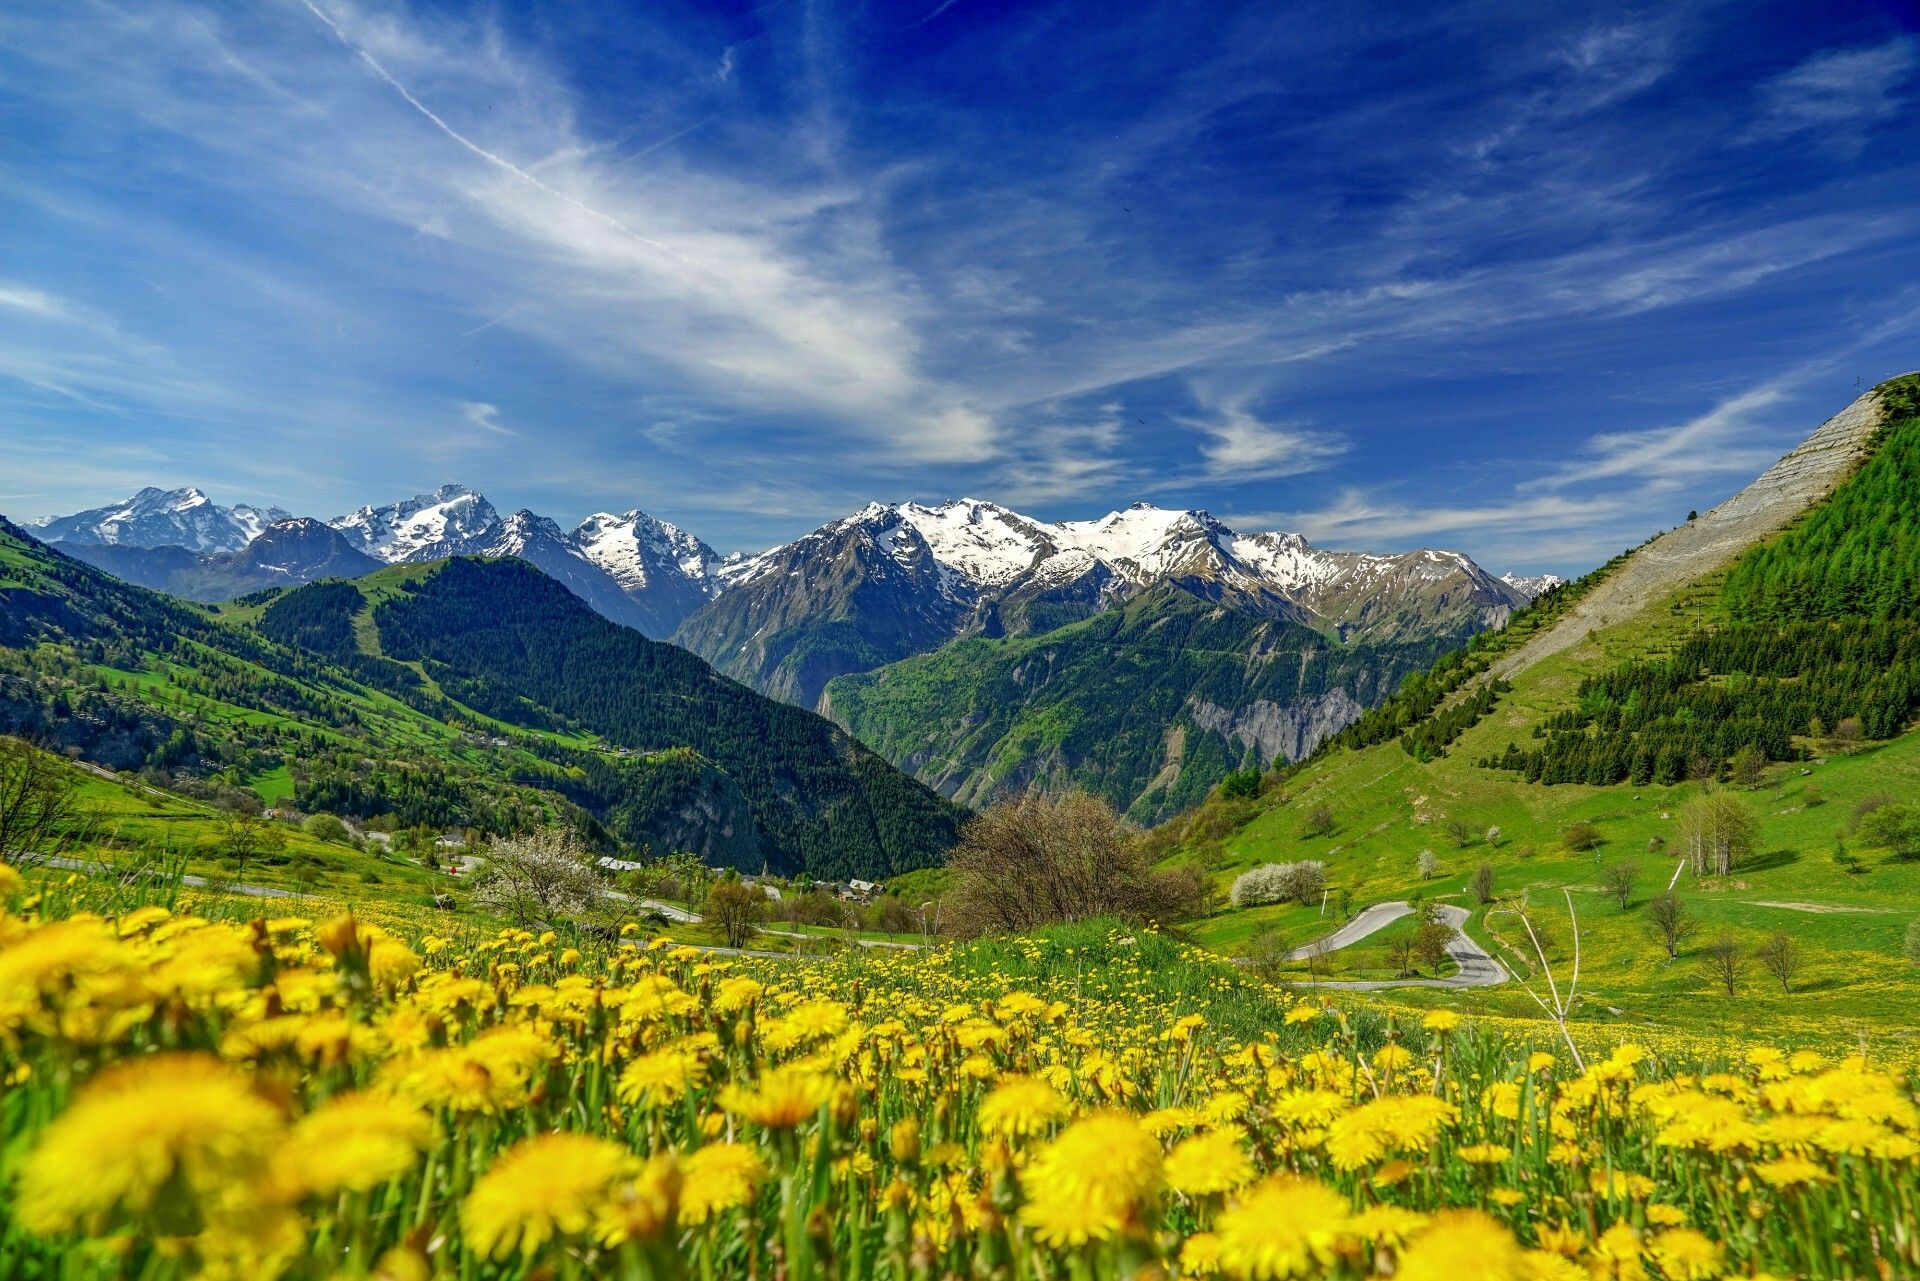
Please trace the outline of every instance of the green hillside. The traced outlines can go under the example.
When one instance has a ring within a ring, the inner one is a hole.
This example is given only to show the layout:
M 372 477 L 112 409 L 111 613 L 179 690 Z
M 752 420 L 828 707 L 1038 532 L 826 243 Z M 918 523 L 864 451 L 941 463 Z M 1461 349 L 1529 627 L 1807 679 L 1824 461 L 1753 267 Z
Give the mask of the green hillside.
M 1564 985 L 1575 939 L 1564 891 L 1577 911 L 1583 1019 L 1702 1025 L 1747 1017 L 1836 1028 L 1920 1009 L 1920 972 L 1903 957 L 1920 897 L 1920 737 L 1920 611 L 1911 592 L 1880 592 L 1875 582 L 1920 582 L 1920 378 L 1877 388 L 1881 426 L 1832 491 L 1780 530 L 1671 573 L 1675 547 L 1710 546 L 1770 492 L 1762 485 L 1567 590 L 1569 600 L 1551 626 L 1491 635 L 1400 695 L 1297 770 L 1264 776 L 1257 798 L 1219 796 L 1153 834 L 1169 854 L 1212 869 L 1224 906 L 1192 926 L 1200 940 L 1230 952 L 1304 945 L 1339 923 L 1339 905 L 1427 897 L 1472 908 L 1468 932 L 1524 976 L 1536 970 L 1520 911 L 1548 934 L 1548 952 Z M 1753 819 L 1753 842 L 1728 875 L 1697 877 L 1682 865 L 1681 823 L 1688 802 L 1708 792 L 1729 799 Z M 1262 863 L 1306 859 L 1327 863 L 1330 906 L 1232 908 L 1223 898 L 1237 873 Z M 1698 929 L 1671 961 L 1654 937 L 1648 906 L 1670 883 Z M 1471 992 L 1403 992 L 1396 999 L 1461 1003 L 1522 1015 L 1538 1011 L 1517 983 Z M 1802 962 L 1786 993 L 1754 953 L 1776 931 L 1795 943 Z M 1734 997 L 1707 965 L 1723 930 L 1740 950 Z M 1605 890 L 1611 867 L 1636 871 L 1626 909 Z M 1371 978 L 1380 958 L 1360 949 L 1334 958 Z M 1493 902 L 1480 904 L 1469 885 L 1482 864 L 1492 869 Z M 1618 584 L 1654 583 L 1628 611 Z
M 420 826 L 507 831 L 555 818 L 575 823 L 609 846 L 695 849 L 712 862 L 875 878 L 936 862 L 952 838 L 959 812 L 815 716 L 770 701 L 716 675 L 696 658 L 600 619 L 552 580 L 517 562 L 458 561 L 394 568 L 351 584 L 333 581 L 216 611 L 128 585 L 47 549 L 10 525 L 0 524 L 0 731 L 29 734 L 55 748 L 113 769 L 151 771 L 157 779 L 248 789 L 299 808 Z
M 837 721 L 914 776 L 971 805 L 1032 785 L 1081 787 L 1104 797 L 1139 822 L 1152 823 L 1195 804 L 1228 772 L 1296 755 L 1385 696 L 1404 676 L 1425 668 L 1460 639 L 1449 636 L 1402 643 L 1343 643 L 1305 625 L 1221 607 L 1170 585 L 1093 616 L 1040 634 L 972 638 L 830 683 L 824 704 Z

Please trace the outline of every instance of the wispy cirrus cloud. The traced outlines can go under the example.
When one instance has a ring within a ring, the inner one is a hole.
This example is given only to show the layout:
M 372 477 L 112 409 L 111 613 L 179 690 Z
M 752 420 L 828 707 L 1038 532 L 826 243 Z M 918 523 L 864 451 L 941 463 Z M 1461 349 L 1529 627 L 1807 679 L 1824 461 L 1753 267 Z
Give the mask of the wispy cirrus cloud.
M 1908 34 L 1863 47 L 1827 50 L 1809 58 L 1759 87 L 1759 116 L 1753 127 L 1757 135 L 1775 137 L 1808 130 L 1850 132 L 1898 116 L 1903 108 L 1903 91 L 1920 62 L 1920 43 Z
M 1618 18 L 1488 4 L 1325 24 L 1304 6 L 1224 2 L 1199 25 L 1181 5 L 1144 0 L 1121 25 L 1080 22 L 1070 10 L 943 4 L 878 25 L 820 6 L 580 3 L 561 27 L 510 4 L 478 10 L 386 0 L 149 0 L 0 11 L 0 95 L 23 145 L 0 152 L 0 410 L 47 441 L 79 506 L 120 477 L 92 467 L 114 444 L 158 438 L 189 476 L 307 511 L 441 482 L 447 467 L 561 516 L 648 505 L 725 545 L 763 545 L 869 497 L 979 495 L 1079 514 L 1145 497 L 1226 511 L 1298 512 L 1310 530 L 1354 540 L 1452 536 L 1554 566 L 1637 519 L 1628 492 L 1710 490 L 1774 447 L 1830 392 L 1836 368 L 1781 382 L 1782 366 L 1848 349 L 1918 266 L 1911 147 L 1912 40 L 1862 22 L 1809 49 L 1804 34 L 1691 1 Z M 1849 148 L 1752 146 L 1756 118 L 1798 137 L 1850 137 Z M 340 464 L 323 476 L 305 463 L 324 445 Z M 1735 25 L 1752 59 L 1719 56 Z

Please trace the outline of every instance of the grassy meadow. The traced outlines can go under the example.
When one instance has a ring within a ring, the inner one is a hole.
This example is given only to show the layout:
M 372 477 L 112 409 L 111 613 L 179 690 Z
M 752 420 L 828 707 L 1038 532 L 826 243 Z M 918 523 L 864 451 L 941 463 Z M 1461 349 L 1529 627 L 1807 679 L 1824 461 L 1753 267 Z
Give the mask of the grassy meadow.
M 722 959 L 628 925 L 607 934 L 507 929 L 376 899 L 353 915 L 318 897 L 303 915 L 260 915 L 258 903 L 185 892 L 172 906 L 116 900 L 98 878 L 0 870 L 0 1118 L 0 1272 L 12 1277 L 926 1277 L 1527 1278 L 1907 1275 L 1915 1268 L 1920 1109 L 1889 1064 L 1756 1043 L 1737 1053 L 1667 1037 L 1553 1044 L 1535 1027 L 1321 1002 L 1289 993 L 1162 935 L 1097 923 L 922 953 L 855 951 L 807 962 Z

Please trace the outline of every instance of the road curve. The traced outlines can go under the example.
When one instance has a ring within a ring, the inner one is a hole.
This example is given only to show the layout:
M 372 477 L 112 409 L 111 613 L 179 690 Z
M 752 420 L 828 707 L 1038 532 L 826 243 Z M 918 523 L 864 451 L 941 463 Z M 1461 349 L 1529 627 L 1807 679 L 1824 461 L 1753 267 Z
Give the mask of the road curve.
M 1413 912 L 1412 904 L 1404 901 L 1392 901 L 1374 904 L 1362 910 L 1344 925 L 1320 939 L 1289 952 L 1284 959 L 1291 961 L 1303 961 L 1318 952 L 1329 952 L 1343 949 L 1368 937 Z
M 1355 980 L 1315 980 L 1295 982 L 1294 986 L 1353 991 L 1424 988 L 1443 989 L 1469 989 L 1496 986 L 1507 982 L 1511 976 L 1503 965 L 1463 931 L 1470 914 L 1466 908 L 1440 904 L 1438 911 L 1455 933 L 1446 951 L 1458 968 L 1454 975 L 1437 979 Z M 1410 902 L 1390 901 L 1369 906 L 1343 926 L 1322 939 L 1286 954 L 1288 960 L 1304 960 L 1317 951 L 1328 952 L 1344 949 L 1380 931 L 1415 911 Z

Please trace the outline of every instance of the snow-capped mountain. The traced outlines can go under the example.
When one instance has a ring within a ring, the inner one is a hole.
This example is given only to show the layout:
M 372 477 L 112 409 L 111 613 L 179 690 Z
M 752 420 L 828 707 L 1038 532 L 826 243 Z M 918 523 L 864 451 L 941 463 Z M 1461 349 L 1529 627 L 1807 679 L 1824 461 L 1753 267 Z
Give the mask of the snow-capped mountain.
M 1532 599 L 1566 583 L 1566 579 L 1552 573 L 1528 576 L 1518 575 L 1510 572 L 1500 575 L 1501 580 Z
M 816 705 L 829 680 L 937 647 L 958 636 L 1042 632 L 1151 591 L 1170 589 L 1243 613 L 1304 624 L 1336 637 L 1381 642 L 1461 636 L 1499 624 L 1531 596 L 1526 587 L 1494 578 L 1461 552 L 1420 551 L 1388 556 L 1322 550 L 1291 533 L 1241 534 L 1206 512 L 1159 508 L 1143 503 L 1089 521 L 1039 521 L 993 503 L 967 498 L 935 506 L 875 503 L 774 550 L 723 564 L 716 598 L 683 621 L 674 638 L 744 682 L 804 705 Z
M 571 531 L 526 509 L 505 517 L 478 491 L 451 484 L 382 507 L 369 505 L 325 523 L 365 563 L 421 562 L 459 555 L 516 556 L 533 563 L 608 617 L 659 638 L 670 635 L 756 687 L 811 706 L 829 679 L 933 648 L 961 635 L 1029 634 L 1092 615 L 1148 591 L 1171 587 L 1243 613 L 1302 623 L 1343 639 L 1385 640 L 1462 634 L 1501 622 L 1509 611 L 1560 580 L 1552 576 L 1493 578 L 1461 553 L 1429 550 L 1390 556 L 1320 550 L 1295 533 L 1240 533 L 1206 512 L 1139 504 L 1089 520 L 1048 522 L 972 497 L 939 504 L 875 503 L 766 553 L 722 557 L 698 537 L 640 510 L 593 514 Z M 201 598 L 224 582 L 258 582 L 266 568 L 201 565 L 201 559 L 240 553 L 287 513 L 248 506 L 218 507 L 199 489 L 147 489 L 126 501 L 33 526 L 47 541 L 117 548 L 114 571 L 149 584 L 192 584 Z M 359 562 L 321 548 L 308 530 L 299 561 L 332 576 Z M 186 549 L 162 564 L 164 548 Z
M 379 563 L 353 547 L 340 533 L 319 520 L 286 517 L 267 526 L 254 539 L 238 550 L 209 555 L 196 554 L 180 546 L 141 547 L 129 543 L 113 544 L 64 541 L 57 545 L 60 551 L 138 585 L 205 602 L 225 601 L 270 587 L 298 586 L 324 578 L 357 577 L 379 568 Z
M 125 501 L 69 515 L 26 524 L 35 536 L 47 542 L 148 548 L 182 547 L 201 556 L 241 550 L 272 522 L 287 519 L 290 514 L 278 508 L 263 509 L 245 505 L 220 507 L 198 488 L 161 489 L 147 486 Z
M 595 514 L 570 532 L 548 518 L 523 509 L 503 519 L 482 494 L 451 483 L 434 491 L 379 508 L 365 507 L 330 523 L 371 555 L 391 563 L 433 560 L 456 555 L 515 556 L 526 560 L 564 584 L 603 615 L 656 637 L 669 635 L 679 622 L 721 590 L 721 557 L 708 545 L 673 525 L 635 509 L 622 515 Z
M 436 560 L 452 555 L 471 554 L 480 543 L 496 537 L 503 523 L 496 509 L 480 494 L 457 484 L 447 484 L 434 491 L 381 507 L 366 506 L 328 522 L 360 550 L 386 563 Z

